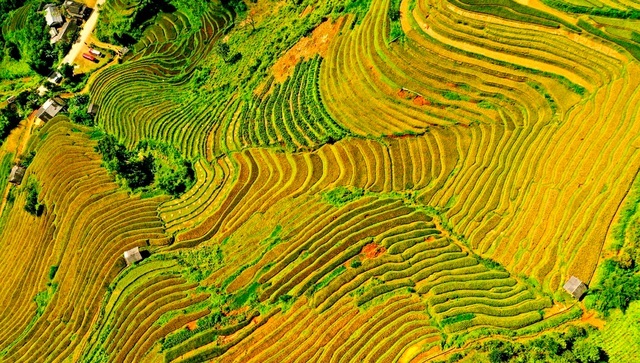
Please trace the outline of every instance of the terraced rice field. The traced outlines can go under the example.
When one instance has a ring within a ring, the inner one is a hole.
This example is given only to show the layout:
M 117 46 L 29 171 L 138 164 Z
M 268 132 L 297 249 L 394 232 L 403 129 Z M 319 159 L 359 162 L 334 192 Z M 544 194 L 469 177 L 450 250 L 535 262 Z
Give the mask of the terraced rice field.
M 94 128 L 75 125 L 62 115 L 33 133 L 27 149 L 36 155 L 21 186 L 13 186 L 0 219 L 0 285 L 0 362 L 99 362 L 414 362 L 441 361 L 490 339 L 526 341 L 539 334 L 564 330 L 569 325 L 582 325 L 580 304 L 561 289 L 571 275 L 595 286 L 597 268 L 607 256 L 613 226 L 640 167 L 640 64 L 629 43 L 636 33 L 634 19 L 615 22 L 609 17 L 562 9 L 546 1 L 414 0 L 373 0 L 358 7 L 348 0 L 304 1 L 298 8 L 283 1 L 259 1 L 245 13 L 212 1 L 198 22 L 180 10 L 159 14 L 126 56 L 94 77 L 88 95 L 99 107 Z M 193 164 L 194 186 L 177 197 L 125 189 L 103 166 L 95 148 L 102 133 L 112 134 L 130 150 L 143 140 L 158 140 L 174 147 Z M 339 27 L 325 51 L 298 59 L 284 78 L 271 73 L 273 64 L 301 39 L 288 36 L 286 24 L 315 24 L 302 34 L 310 35 L 317 25 L 328 22 Z M 638 349 L 624 353 L 619 330 L 606 327 L 589 338 L 610 352 L 610 362 L 634 362 Z M 24 211 L 29 185 L 35 185 L 44 210 L 40 217 Z M 126 14 L 133 1 L 107 1 L 105 13 Z M 140 246 L 145 259 L 126 267 L 123 251 Z M 620 312 L 606 323 L 635 332 Z M 289 47 L 278 53 L 258 42 L 273 38 Z M 609 1 L 607 6 L 632 11 L 638 6 L 632 2 Z M 282 15 L 282 28 L 273 30 L 267 24 Z M 219 42 L 231 45 L 230 55 L 220 54 Z

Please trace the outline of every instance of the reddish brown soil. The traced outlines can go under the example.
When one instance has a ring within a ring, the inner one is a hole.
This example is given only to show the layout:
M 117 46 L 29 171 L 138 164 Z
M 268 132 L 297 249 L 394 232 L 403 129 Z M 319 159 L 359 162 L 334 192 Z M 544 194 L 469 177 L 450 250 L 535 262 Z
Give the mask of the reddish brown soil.
M 334 24 L 329 20 L 322 23 L 313 31 L 309 37 L 304 37 L 297 43 L 281 58 L 272 66 L 272 71 L 276 82 L 283 82 L 288 76 L 292 74 L 296 64 L 305 59 L 311 59 L 317 54 L 323 56 L 327 53 L 330 44 L 339 31 L 343 23 L 345 18 L 339 18 Z
M 405 99 L 411 99 L 413 97 L 410 93 L 403 89 L 400 89 L 397 94 L 398 96 L 399 97 Z
M 197 321 L 191 321 L 193 322 L 189 322 L 186 326 L 187 329 L 191 331 L 195 330 L 197 327 Z
M 432 102 L 426 99 L 422 96 L 421 95 L 417 95 L 405 89 L 401 89 L 397 92 L 397 96 L 403 99 L 407 100 L 411 100 L 414 104 L 419 106 L 432 105 Z
M 372 242 L 364 246 L 361 252 L 367 258 L 372 259 L 376 258 L 380 256 L 386 252 L 386 248 L 385 247 Z
M 431 105 L 432 104 L 431 101 L 425 99 L 425 98 L 421 96 L 417 96 L 413 99 L 413 103 L 419 106 Z
M 244 307 L 237 309 L 233 310 L 223 315 L 228 316 L 236 316 L 245 312 L 249 310 L 249 306 L 244 306 Z
M 585 323 L 589 324 L 599 329 L 603 329 L 606 322 L 602 319 L 598 318 L 596 312 L 592 310 L 587 310 L 583 303 L 580 303 L 580 306 L 583 311 L 583 314 L 580 320 Z

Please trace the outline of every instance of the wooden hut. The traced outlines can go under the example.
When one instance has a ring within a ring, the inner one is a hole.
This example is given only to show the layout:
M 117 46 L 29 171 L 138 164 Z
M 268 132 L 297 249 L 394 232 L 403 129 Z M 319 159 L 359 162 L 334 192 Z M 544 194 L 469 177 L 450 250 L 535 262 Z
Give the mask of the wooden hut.
M 24 176 L 26 170 L 23 166 L 15 165 L 11 170 L 9 178 L 9 182 L 14 183 L 12 184 L 18 185 L 20 184 Z
M 587 286 L 580 280 L 576 276 L 571 276 L 564 286 L 564 289 L 576 299 L 580 299 L 587 290 Z
M 142 256 L 141 255 L 138 247 L 129 250 L 125 252 L 124 253 L 124 258 L 126 262 L 127 266 L 128 266 L 134 263 L 142 260 Z
M 98 110 L 98 105 L 97 105 L 94 103 L 90 103 L 87 110 L 88 114 L 94 116 L 97 114 Z

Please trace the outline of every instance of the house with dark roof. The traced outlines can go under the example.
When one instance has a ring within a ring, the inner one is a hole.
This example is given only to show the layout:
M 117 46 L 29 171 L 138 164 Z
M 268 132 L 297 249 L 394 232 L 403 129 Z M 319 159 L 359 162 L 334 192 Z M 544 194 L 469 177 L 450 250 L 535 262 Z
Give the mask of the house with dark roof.
M 49 99 L 37 110 L 36 117 L 38 119 L 42 122 L 46 122 L 50 120 L 54 117 L 64 108 L 65 104 L 60 98 L 56 98 L 52 99 Z
M 73 1 L 69 0 L 64 2 L 64 7 L 66 10 L 68 15 L 73 18 L 84 19 L 89 12 L 90 8 L 87 8 L 86 5 Z
M 587 286 L 580 280 L 576 276 L 571 276 L 564 286 L 565 291 L 572 295 L 574 298 L 579 300 L 584 294 L 587 290 Z

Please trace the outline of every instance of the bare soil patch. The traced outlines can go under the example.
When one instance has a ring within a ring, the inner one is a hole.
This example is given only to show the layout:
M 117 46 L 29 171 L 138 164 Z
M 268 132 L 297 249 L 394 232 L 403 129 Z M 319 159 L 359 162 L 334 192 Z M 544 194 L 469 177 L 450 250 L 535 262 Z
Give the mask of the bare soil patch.
M 313 58 L 316 55 L 325 56 L 329 48 L 331 42 L 337 34 L 344 22 L 344 16 L 333 23 L 329 20 L 322 23 L 314 29 L 310 36 L 302 38 L 277 61 L 272 68 L 272 72 L 277 82 L 283 82 L 288 76 L 292 74 L 295 67 L 301 60 Z
M 372 259 L 376 258 L 380 256 L 386 252 L 386 248 L 383 246 L 379 245 L 375 243 L 370 243 L 366 245 L 362 249 L 361 253 L 367 258 Z
M 191 331 L 195 330 L 197 327 L 197 321 L 194 320 L 194 321 L 189 322 L 186 326 L 187 329 Z

